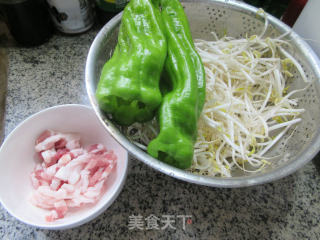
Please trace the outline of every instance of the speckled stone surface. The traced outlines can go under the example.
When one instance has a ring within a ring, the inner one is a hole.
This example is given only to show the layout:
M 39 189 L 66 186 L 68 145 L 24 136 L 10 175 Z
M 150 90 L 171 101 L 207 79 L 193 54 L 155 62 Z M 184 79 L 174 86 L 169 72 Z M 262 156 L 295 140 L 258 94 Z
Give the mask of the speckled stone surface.
M 162 174 L 153 170 L 136 160 L 131 159 L 127 180 L 122 192 L 110 208 L 97 218 L 87 224 L 70 230 L 58 231 L 43 230 L 28 226 L 14 219 L 1 206 L 0 211 L 0 239 L 103 239 L 254 239 L 320 239 L 320 159 L 316 159 L 294 174 L 276 182 L 254 187 L 238 189 L 222 189 L 199 186 L 183 182 Z M 8 93 L 6 106 L 5 135 L 9 134 L 17 124 L 30 115 L 42 109 L 59 104 L 72 103 L 88 104 L 84 82 L 84 69 L 86 57 L 91 43 L 97 33 L 96 29 L 77 36 L 63 36 L 55 35 L 48 43 L 36 48 L 24 48 L 12 47 L 8 48 L 9 58 Z M 129 216 L 140 215 L 144 218 L 153 215 L 159 218 L 159 227 L 163 227 L 164 215 L 170 215 L 175 222 L 171 225 L 177 229 L 146 229 L 147 221 L 142 221 L 144 229 L 129 229 Z M 181 219 L 177 215 L 191 215 L 192 222 L 188 221 L 184 230 Z

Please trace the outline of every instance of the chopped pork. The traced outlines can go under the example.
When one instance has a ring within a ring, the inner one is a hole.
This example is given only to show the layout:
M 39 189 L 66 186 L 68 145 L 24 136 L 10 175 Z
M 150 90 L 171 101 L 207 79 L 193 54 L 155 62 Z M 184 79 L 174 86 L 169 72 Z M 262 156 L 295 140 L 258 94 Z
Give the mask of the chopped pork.
M 112 150 L 108 150 L 101 144 L 95 144 L 91 145 L 85 149 L 81 147 L 80 138 L 79 134 L 61 133 L 50 130 L 46 130 L 36 139 L 35 148 L 42 162 L 36 165 L 31 175 L 31 180 L 32 184 L 35 189 L 31 197 L 31 202 L 38 207 L 50 210 L 50 214 L 45 217 L 46 221 L 53 221 L 64 217 L 69 208 L 80 207 L 88 203 L 95 203 L 99 198 L 103 190 L 104 184 L 111 173 L 116 167 L 117 157 Z

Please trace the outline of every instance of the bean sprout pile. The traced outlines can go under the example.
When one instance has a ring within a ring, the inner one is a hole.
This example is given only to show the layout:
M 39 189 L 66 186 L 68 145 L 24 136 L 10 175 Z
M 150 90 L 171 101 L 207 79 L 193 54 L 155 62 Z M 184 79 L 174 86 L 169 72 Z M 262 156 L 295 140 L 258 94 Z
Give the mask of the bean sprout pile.
M 202 175 L 228 177 L 232 177 L 232 170 L 240 169 L 246 172 L 257 172 L 262 170 L 266 165 L 270 165 L 276 156 L 267 157 L 266 153 L 287 133 L 289 129 L 301 121 L 300 114 L 305 111 L 296 107 L 299 101 L 292 96 L 303 89 L 290 91 L 289 79 L 293 77 L 292 71 L 296 70 L 301 76 L 302 80 L 307 83 L 307 78 L 300 64 L 286 49 L 291 47 L 288 41 L 283 40 L 284 35 L 275 38 L 263 37 L 269 24 L 266 17 L 264 29 L 260 36 L 254 35 L 240 40 L 225 36 L 220 39 L 212 32 L 213 41 L 195 40 L 195 46 L 204 64 L 206 75 L 206 100 L 203 111 L 198 123 L 198 138 L 194 147 L 194 157 L 192 166 L 188 171 Z M 126 129 L 128 137 L 141 148 L 146 149 L 147 144 L 158 134 L 156 119 L 151 122 L 143 124 L 135 124 Z

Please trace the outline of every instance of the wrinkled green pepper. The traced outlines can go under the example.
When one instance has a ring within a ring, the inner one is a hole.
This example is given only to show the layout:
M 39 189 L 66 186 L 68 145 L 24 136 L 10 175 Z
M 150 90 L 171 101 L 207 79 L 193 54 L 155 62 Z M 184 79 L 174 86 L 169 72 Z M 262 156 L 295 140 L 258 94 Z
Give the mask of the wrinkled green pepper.
M 171 84 L 164 97 L 158 113 L 160 131 L 158 136 L 149 143 L 148 148 L 148 153 L 152 156 L 161 160 L 171 165 L 184 169 L 191 166 L 193 157 L 193 146 L 196 140 L 197 134 L 197 121 L 202 111 L 205 99 L 205 74 L 203 65 L 200 57 L 195 49 L 191 35 L 187 18 L 185 14 L 182 6 L 178 0 L 161 0 L 160 2 L 162 9 L 162 17 L 165 27 L 165 33 L 168 43 L 168 55 L 165 64 L 165 75 Z
M 167 43 L 163 31 L 163 25 L 157 0 L 131 0 L 124 10 L 118 36 L 118 42 L 114 52 L 110 60 L 105 63 L 96 92 L 96 96 L 99 106 L 103 111 L 112 115 L 112 119 L 117 123 L 123 125 L 129 125 L 135 122 L 144 122 L 152 119 L 155 115 L 155 111 L 162 101 L 162 97 L 159 87 L 159 81 L 166 57 L 167 53 Z

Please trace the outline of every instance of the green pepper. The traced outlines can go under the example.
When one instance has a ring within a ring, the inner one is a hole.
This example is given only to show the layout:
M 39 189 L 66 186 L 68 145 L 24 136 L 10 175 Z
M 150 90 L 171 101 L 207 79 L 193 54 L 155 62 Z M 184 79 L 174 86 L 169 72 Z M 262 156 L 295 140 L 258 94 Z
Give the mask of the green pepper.
M 150 120 L 154 117 L 156 111 L 162 100 L 159 84 L 160 79 L 167 53 L 167 43 L 163 31 L 163 25 L 157 0 L 131 0 L 124 10 L 118 36 L 118 42 L 114 52 L 110 60 L 105 63 L 96 92 L 96 96 L 99 106 L 103 111 L 112 115 L 112 119 L 117 123 L 121 125 L 129 125 L 135 122 L 144 122 Z
M 161 0 L 160 2 L 162 9 L 161 15 L 165 26 L 165 33 L 168 44 L 168 55 L 165 64 L 165 71 L 164 76 L 168 77 L 166 80 L 170 82 L 170 89 L 167 88 L 158 112 L 158 118 L 160 129 L 159 135 L 148 144 L 148 154 L 178 168 L 187 168 L 191 166 L 193 157 L 193 146 L 196 140 L 197 134 L 197 121 L 202 111 L 205 99 L 205 71 L 200 57 L 196 51 L 193 42 L 187 18 L 185 14 L 182 6 L 178 0 Z

